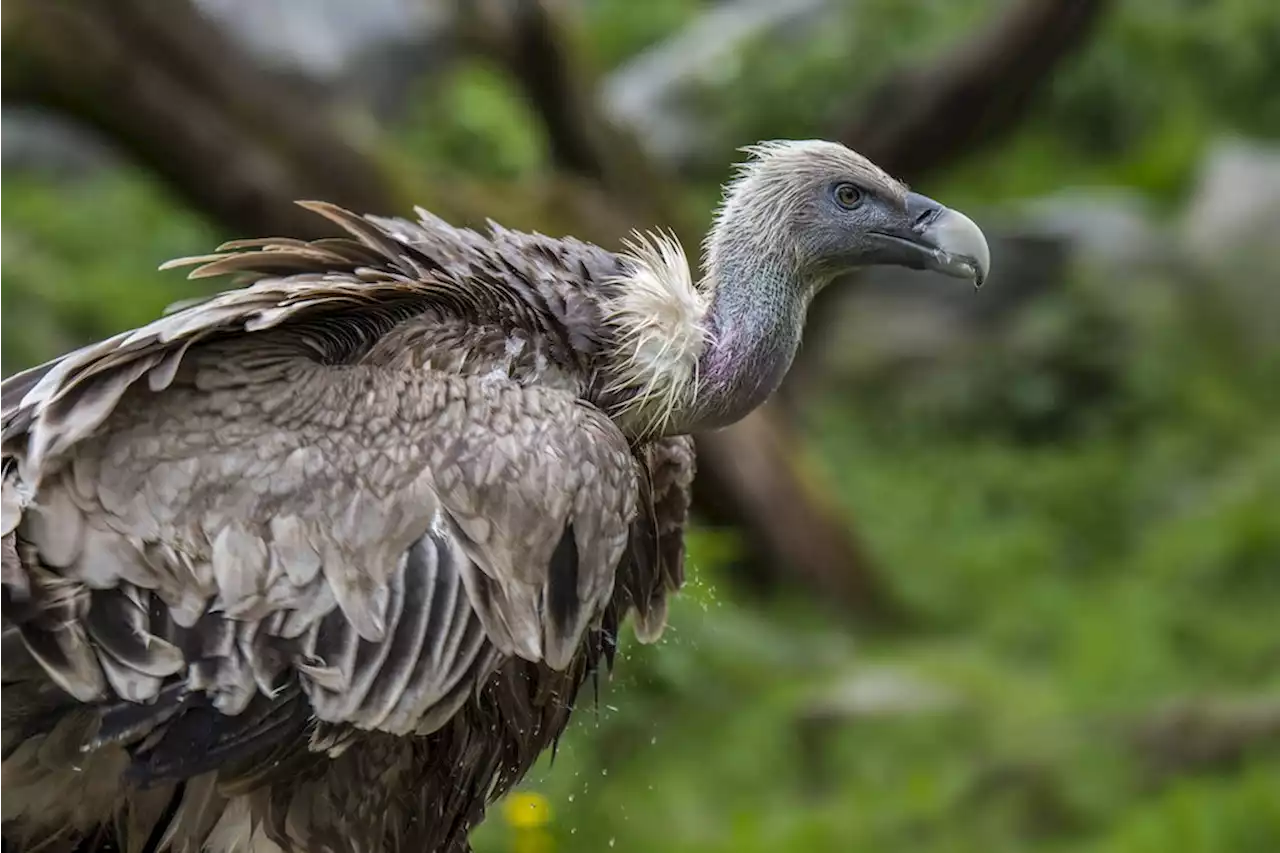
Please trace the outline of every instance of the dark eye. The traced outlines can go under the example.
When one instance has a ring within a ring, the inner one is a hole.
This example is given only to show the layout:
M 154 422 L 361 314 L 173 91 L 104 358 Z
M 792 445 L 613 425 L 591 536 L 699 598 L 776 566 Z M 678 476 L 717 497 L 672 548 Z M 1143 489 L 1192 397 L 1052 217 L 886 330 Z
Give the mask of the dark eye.
M 837 184 L 834 189 L 834 196 L 837 203 L 842 207 L 846 209 L 852 209 L 858 206 L 862 198 L 862 192 L 854 185 L 848 182 Z

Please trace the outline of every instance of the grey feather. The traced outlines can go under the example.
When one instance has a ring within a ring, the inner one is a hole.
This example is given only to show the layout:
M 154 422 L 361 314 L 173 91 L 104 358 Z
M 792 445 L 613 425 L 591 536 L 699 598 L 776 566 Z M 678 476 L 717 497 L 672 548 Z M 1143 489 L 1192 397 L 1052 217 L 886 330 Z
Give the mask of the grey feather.
M 226 791 L 207 773 L 190 778 L 163 834 L 164 844 L 183 852 L 254 830 L 297 850 L 322 841 L 340 850 L 390 845 L 389 849 L 457 851 L 489 800 L 514 784 L 564 728 L 578 690 L 612 647 L 618 619 L 628 607 L 649 615 L 680 576 L 667 548 L 639 566 L 628 549 L 639 507 L 639 474 L 650 462 L 600 408 L 610 334 L 601 305 L 626 265 L 614 254 L 580 242 L 493 229 L 487 234 L 454 228 L 424 213 L 419 222 L 359 216 L 324 204 L 307 205 L 347 231 L 350 239 L 236 241 L 197 261 L 196 277 L 243 273 L 251 284 L 177 307 L 153 323 L 79 350 L 4 383 L 5 585 L 20 636 L 41 678 L 70 694 L 108 738 L 73 735 L 104 755 L 128 743 L 134 758 L 113 751 L 98 814 L 59 832 L 88 833 L 95 820 L 133 849 L 159 819 L 161 794 L 133 794 L 124 773 L 202 719 L 227 721 Z M 18 838 L 45 837 L 69 812 L 40 793 L 65 777 L 36 767 L 12 792 Z M 333 737 L 299 736 L 267 722 L 288 713 L 290 695 L 305 695 L 313 725 Z M 48 762 L 70 762 L 72 730 L 54 726 Z M 407 800 L 389 786 L 411 771 L 419 781 Z
M 106 696 L 106 680 L 100 664 L 90 647 L 84 627 L 76 621 L 66 625 L 46 629 L 25 625 L 18 626 L 26 649 L 43 668 L 56 685 L 81 702 L 94 702 Z
M 186 662 L 181 649 L 168 641 L 150 632 L 149 613 L 123 589 L 111 589 L 94 594 L 84 625 L 92 642 L 121 664 L 139 673 L 161 679 L 180 673 Z

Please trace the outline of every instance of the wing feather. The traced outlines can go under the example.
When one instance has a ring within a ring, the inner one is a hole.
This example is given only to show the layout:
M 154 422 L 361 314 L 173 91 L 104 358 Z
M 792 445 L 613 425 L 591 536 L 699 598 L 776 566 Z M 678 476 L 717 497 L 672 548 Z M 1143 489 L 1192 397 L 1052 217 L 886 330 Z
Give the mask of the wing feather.
M 304 683 L 314 679 L 320 719 L 400 719 L 406 711 L 388 697 L 415 689 L 425 698 L 453 694 L 489 644 L 498 652 L 566 668 L 588 624 L 608 599 L 635 504 L 635 469 L 625 439 L 607 418 L 567 393 L 486 378 L 469 379 L 359 363 L 331 368 L 308 347 L 329 323 L 386 334 L 411 300 L 422 314 L 441 293 L 503 307 L 507 321 L 531 289 L 461 288 L 433 260 L 364 219 L 321 204 L 313 207 L 357 237 L 360 252 L 341 242 L 314 249 L 274 242 L 261 251 L 203 260 L 205 272 L 225 274 L 231 256 L 266 277 L 70 355 L 21 382 L 22 399 L 3 415 L 6 451 L 19 473 L 5 473 L 3 518 L 31 548 L 46 584 L 37 593 L 50 599 L 59 584 L 104 594 L 92 618 L 46 629 L 23 623 L 23 638 L 63 687 L 87 702 L 114 693 L 144 703 L 171 677 L 178 648 L 150 632 L 144 614 L 112 589 L 142 590 L 163 604 L 174 627 L 208 635 L 188 674 L 192 689 L 207 690 L 222 709 L 236 712 L 277 675 L 274 667 L 253 663 L 265 638 L 312 640 L 293 652 Z M 400 690 L 380 689 L 379 713 L 358 714 L 377 680 L 357 673 L 382 671 L 403 625 L 421 631 L 421 621 L 404 620 L 404 566 L 414 542 L 430 542 L 440 578 L 432 581 L 430 607 L 445 622 L 422 633 L 425 646 L 414 659 L 397 658 Z M 316 271 L 346 259 L 365 263 L 370 251 L 385 261 L 375 283 Z M 240 649 L 229 624 L 246 625 Z M 91 652 L 72 651 L 83 638 Z
M 691 488 L 696 469 L 696 458 L 693 440 L 688 435 L 654 439 L 639 449 L 644 476 L 640 511 L 632 525 L 629 556 L 619 575 L 624 607 L 634 613 L 634 622 L 637 638 L 650 644 L 660 638 L 666 625 L 668 595 L 680 589 L 684 584 L 685 534 L 691 502 Z
M 43 736 L 64 763 L 76 761 L 82 744 L 104 752 L 129 745 L 128 765 L 147 778 L 192 780 L 168 837 L 205 839 L 226 806 L 198 776 L 220 765 L 259 780 L 301 748 L 340 754 L 349 738 L 314 737 L 323 726 L 425 736 L 440 731 L 514 657 L 541 671 L 575 672 L 584 639 L 609 605 L 637 509 L 637 461 L 619 428 L 580 396 L 592 383 L 594 304 L 585 294 L 555 289 L 558 259 L 538 240 L 503 231 L 477 256 L 482 237 L 360 216 L 313 203 L 352 237 L 307 243 L 280 239 L 236 242 L 196 261 L 195 276 L 246 273 L 252 284 L 179 307 L 152 323 L 74 352 L 3 383 L 5 612 L 41 677 L 89 708 L 84 737 L 54 723 Z M 47 793 L 48 776 L 11 790 L 19 813 L 52 824 L 70 817 L 66 807 L 35 812 L 32 792 Z M 527 714 L 529 701 L 516 681 L 494 694 L 509 714 Z M 577 260 L 583 277 L 616 272 L 611 254 Z M 512 334 L 539 347 L 524 354 L 523 378 L 514 377 Z M 546 697 L 548 720 L 529 723 L 559 732 L 568 712 Z M 668 583 L 672 570 L 646 568 Z

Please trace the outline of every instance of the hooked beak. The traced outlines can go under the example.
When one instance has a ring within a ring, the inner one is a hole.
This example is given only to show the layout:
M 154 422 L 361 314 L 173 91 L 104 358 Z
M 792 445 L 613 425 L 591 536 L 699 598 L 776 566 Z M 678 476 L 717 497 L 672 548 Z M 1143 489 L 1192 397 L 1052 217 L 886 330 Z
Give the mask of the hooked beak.
M 889 262 L 911 268 L 933 270 L 949 276 L 968 279 L 974 282 L 975 288 L 981 287 L 988 275 L 990 267 L 990 253 L 984 234 L 972 220 L 958 211 L 950 209 L 927 197 L 916 193 L 909 193 L 907 199 L 907 214 L 905 227 L 892 233 L 886 231 L 876 232 L 876 236 L 885 241 Z

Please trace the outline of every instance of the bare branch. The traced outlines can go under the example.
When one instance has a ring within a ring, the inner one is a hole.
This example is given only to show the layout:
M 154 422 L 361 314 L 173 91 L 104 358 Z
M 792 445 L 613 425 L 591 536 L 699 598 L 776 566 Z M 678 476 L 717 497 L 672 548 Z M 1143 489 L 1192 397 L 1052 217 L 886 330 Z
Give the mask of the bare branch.
M 601 183 L 606 182 L 609 170 L 602 146 L 598 117 L 589 109 L 587 89 L 581 85 L 581 78 L 571 66 L 571 59 L 564 47 L 565 37 L 561 23 L 546 4 L 529 0 L 510 0 L 503 2 L 488 1 L 479 3 L 465 3 L 461 15 L 471 25 L 467 28 L 473 45 L 502 64 L 522 90 L 544 125 L 553 162 L 557 169 Z
M 216 220 L 255 232 L 315 236 L 328 232 L 291 201 L 313 195 L 322 185 L 334 201 L 360 209 L 394 196 L 383 174 L 321 119 L 319 111 L 300 109 L 297 96 L 269 74 L 259 73 L 231 42 L 184 3 L 119 0 L 115 2 L 43 2 L 39 0 L 15 0 L 6 6 L 3 53 L 5 98 L 49 105 L 95 127 L 122 149 L 150 167 L 182 195 Z
M 837 137 L 896 175 L 911 181 L 952 165 L 966 155 L 1015 127 L 1063 61 L 1084 45 L 1109 0 L 1020 0 L 1008 12 L 931 64 L 899 71 L 877 86 L 860 114 L 838 131 Z
M 472 49 L 504 68 L 542 125 L 553 165 L 559 172 L 586 180 L 608 193 L 616 205 L 632 215 L 638 225 L 671 224 L 669 199 L 657 167 L 643 152 L 637 139 L 613 126 L 596 104 L 597 78 L 574 47 L 571 27 L 559 4 L 542 0 L 460 0 L 458 11 L 459 28 Z
M 1182 701 L 1160 709 L 1137 723 L 1129 733 L 1131 742 L 1142 758 L 1152 782 L 1157 784 L 1177 775 L 1218 770 L 1236 765 L 1247 756 L 1262 750 L 1280 748 L 1280 696 L 1272 694 L 1240 697 L 1216 697 Z
M 821 485 L 801 475 L 790 429 L 765 406 L 731 428 L 715 433 L 696 436 L 699 473 L 694 485 L 695 506 L 702 517 L 713 523 L 738 527 L 749 556 L 743 570 L 767 588 L 789 574 L 846 613 L 853 614 L 868 627 L 902 629 L 911 620 L 904 606 L 869 568 L 873 563 L 862 547 L 849 516 L 832 505 Z

